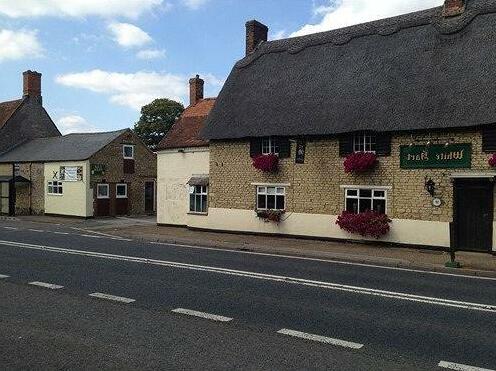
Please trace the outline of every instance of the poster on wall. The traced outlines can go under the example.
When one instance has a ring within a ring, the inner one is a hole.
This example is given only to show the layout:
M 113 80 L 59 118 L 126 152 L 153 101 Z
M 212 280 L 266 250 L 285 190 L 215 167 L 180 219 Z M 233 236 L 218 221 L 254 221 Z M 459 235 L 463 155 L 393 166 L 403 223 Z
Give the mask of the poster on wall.
M 83 168 L 80 166 L 74 166 L 72 167 L 61 167 L 60 170 L 60 180 L 71 182 L 82 181 L 83 179 Z

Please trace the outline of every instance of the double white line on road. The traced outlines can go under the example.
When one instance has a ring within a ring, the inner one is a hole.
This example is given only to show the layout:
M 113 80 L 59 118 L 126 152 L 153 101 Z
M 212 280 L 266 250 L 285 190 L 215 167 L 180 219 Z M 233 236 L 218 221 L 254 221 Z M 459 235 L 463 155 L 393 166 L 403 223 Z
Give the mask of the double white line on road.
M 293 284 L 304 286 L 315 287 L 358 294 L 374 296 L 449 307 L 488 312 L 496 313 L 496 305 L 460 301 L 396 292 L 327 282 L 291 277 L 230 269 L 207 266 L 144 258 L 103 253 L 88 251 L 61 248 L 7 241 L 0 241 L 0 245 L 36 250 L 106 259 L 123 261 L 169 267 L 174 268 L 208 272 L 226 275 Z
M 62 289 L 64 286 L 48 283 L 36 281 L 32 282 L 29 282 L 29 285 L 38 286 L 38 287 L 42 287 L 54 290 L 58 289 Z
M 494 371 L 494 370 L 483 368 L 472 366 L 457 363 L 443 361 L 439 362 L 438 367 L 439 367 L 452 370 L 463 371 Z

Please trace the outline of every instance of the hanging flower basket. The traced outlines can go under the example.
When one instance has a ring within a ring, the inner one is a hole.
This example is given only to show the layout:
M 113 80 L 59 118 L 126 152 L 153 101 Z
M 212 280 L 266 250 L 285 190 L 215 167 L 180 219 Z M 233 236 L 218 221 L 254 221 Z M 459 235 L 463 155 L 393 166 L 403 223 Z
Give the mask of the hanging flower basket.
M 257 217 L 262 219 L 266 222 L 280 223 L 282 216 L 285 212 L 281 210 L 260 210 L 258 211 L 257 212 Z
M 365 237 L 370 236 L 370 237 L 379 238 L 389 233 L 391 220 L 386 214 L 384 214 L 372 211 L 368 211 L 356 214 L 345 211 L 344 210 L 335 223 L 342 229 L 353 234 L 358 234 Z
M 360 173 L 372 169 L 377 165 L 377 157 L 375 153 L 369 152 L 354 152 L 347 156 L 344 162 L 345 173 L 353 173 L 351 172 Z
M 496 153 L 494 154 L 489 158 L 488 163 L 492 168 L 496 167 Z
M 269 154 L 267 155 L 262 155 L 256 156 L 253 160 L 253 167 L 261 171 L 266 172 L 274 173 L 277 172 L 279 164 L 279 158 L 277 155 L 273 154 Z

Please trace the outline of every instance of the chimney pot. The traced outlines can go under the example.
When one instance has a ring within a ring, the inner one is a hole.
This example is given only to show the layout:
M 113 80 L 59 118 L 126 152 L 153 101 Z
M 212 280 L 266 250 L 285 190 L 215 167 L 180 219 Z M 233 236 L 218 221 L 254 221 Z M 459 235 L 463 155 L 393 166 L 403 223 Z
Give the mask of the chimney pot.
M 35 71 L 28 70 L 28 71 L 23 72 L 23 97 L 29 97 L 34 99 L 40 103 L 42 103 L 41 88 L 41 78 L 42 74 Z
M 204 80 L 200 78 L 200 77 L 197 73 L 196 77 L 189 80 L 190 90 L 190 106 L 196 105 L 195 104 L 199 101 L 204 98 Z
M 444 17 L 452 17 L 460 15 L 465 12 L 465 7 L 464 0 L 445 0 L 443 14 Z
M 246 54 L 247 56 L 253 52 L 258 47 L 260 43 L 268 41 L 268 30 L 269 30 L 267 26 L 255 20 L 251 20 L 246 23 Z

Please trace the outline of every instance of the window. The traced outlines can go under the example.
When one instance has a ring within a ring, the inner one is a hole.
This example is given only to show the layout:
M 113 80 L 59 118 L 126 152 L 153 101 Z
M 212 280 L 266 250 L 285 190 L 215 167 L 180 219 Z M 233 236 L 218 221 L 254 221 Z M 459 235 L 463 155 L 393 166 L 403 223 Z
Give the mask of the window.
M 97 198 L 100 199 L 104 199 L 109 198 L 109 185 L 107 184 L 98 184 L 97 187 Z
M 267 186 L 257 186 L 257 210 L 285 210 L 285 187 Z
M 196 185 L 192 185 L 194 186 L 190 186 L 190 212 L 195 213 L 206 213 L 208 209 L 208 186 Z
M 49 181 L 48 184 L 48 194 L 55 195 L 62 195 L 63 193 L 63 186 L 62 182 L 58 181 Z
M 279 146 L 277 142 L 278 141 L 273 138 L 269 137 L 262 139 L 262 154 L 266 155 L 270 154 L 274 154 L 278 155 L 279 153 Z
M 126 198 L 128 197 L 127 192 L 127 184 L 117 184 L 116 187 L 116 198 Z
M 134 145 L 123 145 L 123 155 L 124 159 L 134 159 Z
M 359 213 L 367 211 L 375 211 L 381 213 L 386 213 L 387 211 L 386 203 L 387 199 L 387 191 L 383 189 L 350 188 L 345 190 L 346 211 L 355 213 Z
M 372 133 L 358 133 L 353 135 L 353 151 L 356 152 L 375 152 L 376 150 L 376 138 L 374 134 Z

